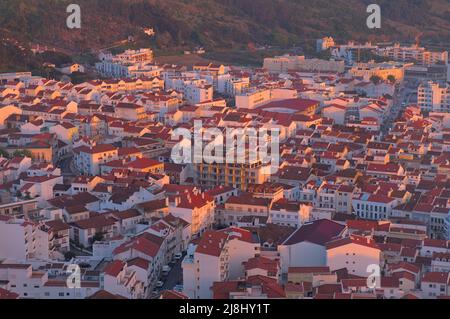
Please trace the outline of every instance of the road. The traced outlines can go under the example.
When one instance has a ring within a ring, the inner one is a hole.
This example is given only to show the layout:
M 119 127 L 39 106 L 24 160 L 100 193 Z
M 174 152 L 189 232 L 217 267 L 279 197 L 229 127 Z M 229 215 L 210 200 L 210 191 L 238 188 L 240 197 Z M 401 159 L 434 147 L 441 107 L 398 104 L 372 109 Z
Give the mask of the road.
M 57 165 L 61 170 L 62 175 L 68 177 L 73 177 L 79 175 L 79 173 L 75 168 L 73 164 L 73 157 L 71 156 L 69 157 L 65 157 L 58 161 Z
M 417 91 L 414 85 L 410 85 L 409 81 L 405 81 L 400 84 L 396 90 L 394 97 L 393 104 L 386 120 L 382 125 L 381 130 L 383 136 L 389 133 L 389 131 L 392 126 L 394 122 L 406 106 L 414 102 L 412 98 Z
M 178 285 L 182 285 L 183 283 L 183 274 L 181 265 L 184 257 L 184 254 L 182 258 L 174 263 L 175 264 L 170 265 L 171 269 L 171 270 L 167 276 L 160 276 L 160 280 L 164 282 L 164 284 L 162 288 L 155 288 L 155 293 L 150 293 L 149 299 L 154 299 L 159 298 L 160 292 L 164 291 L 165 290 L 172 290 Z

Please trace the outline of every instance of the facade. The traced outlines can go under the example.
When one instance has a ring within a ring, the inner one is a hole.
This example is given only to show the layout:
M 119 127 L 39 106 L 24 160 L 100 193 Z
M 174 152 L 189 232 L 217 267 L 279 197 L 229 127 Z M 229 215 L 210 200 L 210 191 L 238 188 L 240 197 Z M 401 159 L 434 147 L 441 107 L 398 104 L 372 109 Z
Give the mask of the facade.
M 268 58 L 264 59 L 264 68 L 273 73 L 282 73 L 290 71 L 320 72 L 331 72 L 342 73 L 345 69 L 345 65 L 343 61 L 329 61 L 317 59 L 307 59 L 303 56 L 292 56 L 287 55 L 283 56 L 279 56 L 274 58 Z
M 376 53 L 395 61 L 408 62 L 415 62 L 421 65 L 431 65 L 441 63 L 446 64 L 448 61 L 448 51 L 430 51 L 423 47 L 416 46 L 404 47 L 397 43 L 393 46 L 384 48 L 379 48 Z
M 423 112 L 450 113 L 450 85 L 446 84 L 428 81 L 430 82 L 422 83 L 418 88 L 418 105 Z

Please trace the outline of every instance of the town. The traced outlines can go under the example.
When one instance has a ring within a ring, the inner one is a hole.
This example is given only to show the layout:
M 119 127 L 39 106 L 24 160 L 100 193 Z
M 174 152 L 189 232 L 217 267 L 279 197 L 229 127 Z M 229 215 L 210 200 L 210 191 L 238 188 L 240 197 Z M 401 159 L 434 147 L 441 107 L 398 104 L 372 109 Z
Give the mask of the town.
M 94 65 L 71 64 L 54 66 L 66 77 L 58 81 L 25 71 L 0 74 L 0 299 L 450 299 L 450 66 L 446 50 L 432 50 L 416 44 L 337 43 L 331 36 L 316 40 L 317 55 L 328 52 L 328 58 L 289 54 L 265 58 L 258 68 L 212 62 L 190 65 L 157 63 L 152 48 L 128 49 L 120 53 L 100 52 Z M 97 74 L 96 79 L 74 84 L 69 77 L 92 70 Z M 229 144 L 245 146 L 236 150 L 237 161 L 210 160 L 229 155 Z M 263 132 L 255 143 L 245 134 L 229 136 L 228 130 Z M 183 162 L 173 154 L 179 148 L 188 150 Z M 196 153 L 195 146 L 203 137 L 206 148 Z M 198 140 L 193 123 L 202 122 Z M 375 58 L 363 62 L 363 55 Z

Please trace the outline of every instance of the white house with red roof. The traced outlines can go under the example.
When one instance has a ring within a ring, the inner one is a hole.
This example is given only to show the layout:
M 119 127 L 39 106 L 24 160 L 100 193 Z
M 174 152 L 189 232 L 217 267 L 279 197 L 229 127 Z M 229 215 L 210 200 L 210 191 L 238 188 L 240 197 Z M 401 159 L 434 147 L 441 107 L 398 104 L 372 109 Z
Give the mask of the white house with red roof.
M 424 274 L 421 281 L 421 285 L 422 297 L 428 299 L 435 299 L 440 296 L 450 296 L 450 292 L 449 288 L 450 284 L 450 272 L 429 272 Z
M 212 293 L 211 288 L 214 282 L 219 282 L 238 278 L 245 275 L 243 262 L 255 256 L 259 243 L 250 231 L 238 228 L 230 228 L 220 231 L 206 231 L 196 244 L 189 246 L 187 254 L 182 263 L 183 273 L 183 293 L 193 299 L 203 299 L 212 298 Z
M 372 265 L 381 265 L 381 251 L 373 239 L 356 235 L 354 234 L 347 237 L 331 241 L 326 244 L 327 264 L 330 268 L 331 271 L 346 268 L 349 274 L 362 277 L 367 277 L 373 273 L 368 272 L 368 267 Z
M 249 260 L 243 263 L 245 268 L 245 278 L 259 275 L 272 278 L 280 281 L 281 277 L 280 266 L 279 260 L 267 258 L 267 257 L 258 256 L 249 259 Z
M 105 238 L 106 239 L 112 238 L 118 234 L 119 228 L 117 220 L 111 217 L 107 217 L 103 215 L 99 215 L 88 218 L 76 221 L 71 223 L 70 239 L 79 245 L 81 245 L 84 247 L 91 247 L 96 240 L 100 241 Z
M 125 297 L 129 299 L 140 299 L 145 297 L 145 286 L 144 282 L 140 281 L 138 277 L 137 271 L 133 269 L 135 267 L 129 267 L 127 263 L 123 261 L 119 260 L 114 260 L 108 264 L 104 270 L 103 275 L 103 289 L 115 295 L 119 295 Z
M 116 260 L 126 261 L 137 258 L 143 259 L 150 263 L 149 272 L 147 277 L 151 281 L 158 277 L 165 263 L 165 255 L 167 251 L 167 239 L 148 232 L 145 232 L 137 236 L 136 236 L 125 242 L 113 250 L 113 259 Z
M 73 150 L 74 154 L 74 163 L 76 167 L 82 174 L 91 175 L 100 175 L 100 167 L 101 165 L 116 159 L 118 159 L 118 149 L 112 145 L 108 144 L 100 144 L 95 146 L 90 147 L 86 146 L 82 146 L 78 147 Z
M 195 189 L 190 191 L 186 189 L 185 190 L 177 192 L 173 196 L 169 196 L 170 203 L 169 204 L 169 212 L 176 217 L 181 218 L 191 224 L 191 231 L 193 236 L 198 236 L 211 227 L 214 222 L 214 211 L 215 205 L 214 198 L 207 194 L 199 191 Z
M 50 241 L 48 228 L 41 224 L 13 218 L 1 215 L 0 218 L 0 256 L 3 258 L 7 258 L 21 261 L 25 261 L 29 259 L 35 259 L 48 260 L 50 257 L 50 248 L 49 241 Z
M 323 219 L 308 223 L 303 225 L 292 233 L 282 244 L 278 246 L 278 251 L 280 255 L 282 273 L 287 273 L 290 266 L 291 267 L 309 267 L 326 266 L 327 262 L 327 258 L 326 243 L 336 238 L 341 238 L 346 232 L 346 227 L 336 222 L 326 219 Z
M 392 210 L 401 203 L 399 199 L 395 198 L 382 194 L 377 194 L 364 193 L 356 195 L 353 199 L 352 202 L 353 209 L 357 215 L 361 218 L 365 219 L 378 220 L 385 220 L 392 216 Z

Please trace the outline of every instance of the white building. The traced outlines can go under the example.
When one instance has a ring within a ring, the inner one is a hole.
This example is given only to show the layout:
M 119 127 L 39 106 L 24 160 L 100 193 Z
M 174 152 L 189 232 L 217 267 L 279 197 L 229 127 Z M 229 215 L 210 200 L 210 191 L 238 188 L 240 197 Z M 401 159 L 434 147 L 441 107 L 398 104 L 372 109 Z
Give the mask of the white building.
M 4 216 L 0 216 L 0 258 L 8 258 L 21 261 L 24 261 L 28 259 L 40 259 L 45 260 L 49 259 L 50 254 L 49 245 L 49 233 L 43 225 L 37 224 L 20 219 L 16 219 Z
M 445 223 L 446 239 L 449 240 L 450 240 L 450 211 L 449 213 L 445 219 Z
M 446 113 L 450 113 L 450 84 L 446 84 L 429 81 L 421 84 L 418 88 L 418 104 L 422 111 L 429 112 Z
M 93 147 L 83 146 L 77 147 L 74 151 L 74 163 L 77 168 L 82 174 L 91 175 L 99 175 L 101 170 L 100 169 L 100 165 L 118 159 L 118 149 L 112 145 L 104 144 L 102 145 L 97 145 Z
M 202 237 L 197 245 L 192 245 L 188 248 L 188 252 L 182 263 L 183 273 L 183 293 L 193 299 L 211 299 L 213 295 L 211 288 L 214 282 L 222 282 L 231 279 L 236 279 L 240 276 L 244 276 L 245 272 L 243 262 L 255 256 L 260 243 L 253 239 L 253 235 L 248 231 L 237 228 L 230 228 L 222 231 L 207 231 Z
M 422 297 L 426 299 L 435 299 L 440 296 L 449 296 L 450 276 L 450 272 L 428 272 L 422 277 L 421 284 Z
M 283 199 L 274 203 L 271 207 L 269 213 L 268 223 L 276 224 L 284 226 L 289 226 L 297 228 L 304 224 L 310 220 L 310 216 L 313 206 L 296 202 L 289 202 Z
M 372 265 L 380 265 L 381 259 L 381 251 L 376 244 L 373 239 L 355 235 L 351 235 L 348 237 L 335 240 L 330 242 L 326 245 L 327 263 L 331 271 L 347 268 L 349 274 L 363 277 L 367 277 L 373 273 L 368 271 L 368 267 Z
M 325 51 L 334 46 L 335 46 L 335 42 L 333 38 L 331 37 L 325 37 L 321 39 L 318 39 L 316 42 L 316 52 L 318 52 Z
M 381 220 L 386 219 L 392 216 L 392 212 L 393 208 L 400 204 L 398 199 L 383 195 L 375 195 L 364 193 L 353 199 L 352 203 L 353 209 L 360 218 L 366 219 L 377 220 Z
M 346 227 L 330 220 L 324 219 L 305 224 L 291 234 L 282 244 L 277 247 L 280 255 L 282 273 L 287 273 L 290 266 L 291 267 L 308 267 L 325 266 L 327 261 L 326 243 L 337 237 L 343 236 L 346 232 Z

